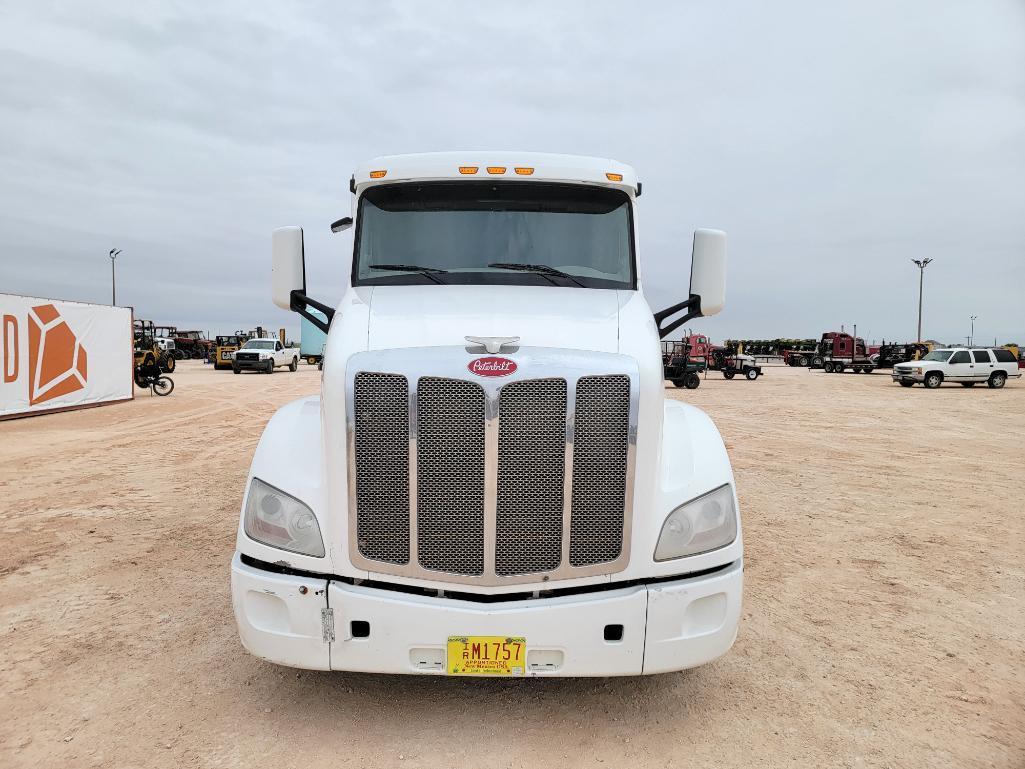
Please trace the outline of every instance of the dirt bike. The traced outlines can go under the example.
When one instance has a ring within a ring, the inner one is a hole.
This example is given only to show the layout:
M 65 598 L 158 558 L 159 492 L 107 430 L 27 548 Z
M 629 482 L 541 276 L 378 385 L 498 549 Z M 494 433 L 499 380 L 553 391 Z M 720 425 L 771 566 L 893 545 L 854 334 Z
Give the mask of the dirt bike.
M 144 364 L 135 367 L 134 374 L 135 385 L 141 388 L 149 388 L 152 392 L 159 396 L 165 396 L 170 394 L 174 388 L 174 382 L 162 373 L 158 365 L 150 364 Z

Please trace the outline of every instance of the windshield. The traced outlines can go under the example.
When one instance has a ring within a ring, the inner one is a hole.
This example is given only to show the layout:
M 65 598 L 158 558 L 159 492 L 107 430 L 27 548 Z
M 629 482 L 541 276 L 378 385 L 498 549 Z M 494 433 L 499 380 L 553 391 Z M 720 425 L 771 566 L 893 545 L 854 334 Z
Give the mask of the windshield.
M 630 196 L 619 190 L 579 185 L 520 182 L 440 182 L 373 187 L 360 198 L 356 236 L 353 285 L 508 284 L 630 289 L 635 287 Z
M 269 350 L 274 350 L 275 346 L 275 342 L 272 340 L 250 340 L 245 343 L 244 348 L 246 349 Z
M 938 351 L 933 351 L 924 356 L 921 360 L 939 362 L 945 362 L 950 357 L 952 350 L 936 350 Z

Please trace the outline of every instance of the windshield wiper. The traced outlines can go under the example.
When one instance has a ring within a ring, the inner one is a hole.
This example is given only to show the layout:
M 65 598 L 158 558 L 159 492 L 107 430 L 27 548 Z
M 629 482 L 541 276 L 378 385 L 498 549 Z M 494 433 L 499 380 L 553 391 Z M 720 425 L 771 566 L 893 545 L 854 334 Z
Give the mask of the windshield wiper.
M 554 285 L 559 285 L 556 281 L 552 280 L 552 276 L 566 279 L 578 286 L 583 287 L 583 284 L 571 275 L 556 268 L 541 264 L 507 263 L 491 263 L 487 267 L 494 268 L 536 273 L 544 277 Z
M 438 284 L 445 283 L 434 276 L 437 274 L 444 274 L 449 271 L 442 269 L 416 265 L 392 264 L 372 264 L 368 266 L 372 269 L 391 271 L 400 271 L 411 272 L 419 274 Z

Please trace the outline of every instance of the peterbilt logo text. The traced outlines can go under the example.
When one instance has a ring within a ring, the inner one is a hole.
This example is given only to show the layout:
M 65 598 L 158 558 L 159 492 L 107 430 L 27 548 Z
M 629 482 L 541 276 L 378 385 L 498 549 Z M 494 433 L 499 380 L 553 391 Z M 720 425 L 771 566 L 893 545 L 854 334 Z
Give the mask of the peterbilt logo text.
M 472 360 L 468 365 L 468 370 L 472 373 L 479 376 L 494 377 L 508 376 L 516 371 L 517 365 L 513 360 L 502 357 L 484 357 Z

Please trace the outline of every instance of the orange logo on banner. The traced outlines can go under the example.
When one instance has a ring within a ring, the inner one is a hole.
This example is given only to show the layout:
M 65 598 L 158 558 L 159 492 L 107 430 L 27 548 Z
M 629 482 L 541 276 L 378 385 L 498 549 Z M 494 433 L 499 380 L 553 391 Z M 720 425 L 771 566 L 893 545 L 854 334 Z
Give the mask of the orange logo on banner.
M 54 306 L 50 303 L 32 307 L 29 317 L 29 405 L 35 405 L 85 388 L 87 380 L 87 355 L 85 349 Z

